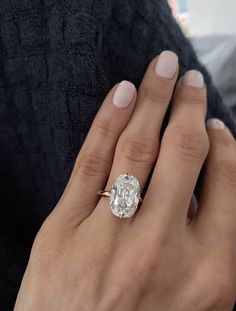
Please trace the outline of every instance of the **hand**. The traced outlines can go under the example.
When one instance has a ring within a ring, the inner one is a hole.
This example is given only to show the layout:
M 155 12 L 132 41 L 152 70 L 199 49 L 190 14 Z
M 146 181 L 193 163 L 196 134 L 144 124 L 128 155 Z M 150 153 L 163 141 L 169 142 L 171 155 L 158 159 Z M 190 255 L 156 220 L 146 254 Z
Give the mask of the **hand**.
M 175 54 L 167 51 L 150 62 L 137 94 L 133 84 L 124 80 L 109 92 L 96 116 L 76 161 L 72 175 L 61 199 L 42 226 L 35 240 L 15 306 L 15 311 L 147 311 L 232 310 L 236 292 L 236 224 L 236 146 L 235 141 L 229 130 L 218 120 L 210 120 L 205 126 L 206 106 L 206 89 L 201 73 L 192 70 L 179 80 L 174 91 L 178 73 L 178 60 Z M 127 172 L 138 178 L 142 191 L 153 168 L 152 176 L 142 204 L 133 217 L 120 219 L 112 214 L 108 199 L 98 196 L 97 191 L 101 189 L 110 189 L 116 177 Z M 197 214 L 190 222 L 187 217 L 188 209 L 198 177 L 204 161 L 206 166 L 205 175 Z M 171 99 L 171 110 L 169 122 L 160 143 L 160 131 L 163 119 Z

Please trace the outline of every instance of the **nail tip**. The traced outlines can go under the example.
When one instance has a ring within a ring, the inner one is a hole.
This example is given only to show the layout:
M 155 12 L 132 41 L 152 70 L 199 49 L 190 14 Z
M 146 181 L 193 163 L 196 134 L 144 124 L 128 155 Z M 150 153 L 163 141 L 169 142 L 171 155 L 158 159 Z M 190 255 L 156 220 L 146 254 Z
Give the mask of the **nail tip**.
M 179 57 L 178 56 L 174 51 L 170 50 L 165 50 L 161 52 L 160 55 L 167 54 L 172 56 L 179 60 Z
M 165 50 L 160 54 L 156 64 L 155 67 L 155 71 L 157 75 L 166 79 L 173 79 L 177 70 L 178 64 L 178 57 L 173 51 Z
M 205 82 L 204 81 L 204 77 L 202 73 L 199 71 L 194 69 L 186 72 L 183 77 L 183 84 L 187 86 L 198 87 L 196 88 L 201 88 L 203 87 Z
M 225 125 L 224 122 L 219 119 L 215 118 L 210 118 L 212 119 L 208 119 L 206 123 L 207 130 L 208 129 L 223 129 L 227 127 Z
M 116 107 L 121 109 L 123 108 L 127 108 L 130 104 L 131 103 L 136 90 L 136 89 L 135 85 L 131 82 L 126 80 L 124 80 L 120 82 L 113 96 L 113 103 Z

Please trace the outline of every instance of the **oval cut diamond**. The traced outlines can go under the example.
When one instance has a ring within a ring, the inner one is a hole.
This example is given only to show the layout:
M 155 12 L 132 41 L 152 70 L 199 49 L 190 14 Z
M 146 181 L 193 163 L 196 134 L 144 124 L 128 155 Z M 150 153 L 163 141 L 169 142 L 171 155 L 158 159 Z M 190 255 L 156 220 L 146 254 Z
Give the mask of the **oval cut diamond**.
M 119 217 L 122 218 L 126 218 L 130 217 L 134 214 L 137 209 L 139 203 L 140 195 L 140 187 L 139 182 L 134 176 L 127 174 L 121 174 L 115 181 L 112 187 L 110 197 L 110 206 L 112 211 L 114 215 Z

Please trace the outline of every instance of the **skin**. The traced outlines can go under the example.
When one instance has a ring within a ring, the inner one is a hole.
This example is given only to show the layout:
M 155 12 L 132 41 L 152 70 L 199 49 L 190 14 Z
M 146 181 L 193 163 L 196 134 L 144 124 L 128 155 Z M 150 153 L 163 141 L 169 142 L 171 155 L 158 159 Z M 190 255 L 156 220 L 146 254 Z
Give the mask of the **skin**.
M 60 310 L 73 311 L 139 311 L 232 310 L 236 294 L 236 250 L 235 246 L 236 234 L 236 147 L 235 140 L 228 129 L 206 129 L 205 121 L 206 109 L 206 87 L 200 88 L 184 86 L 181 78 L 174 91 L 178 75 L 178 70 L 173 79 L 165 79 L 154 74 L 155 58 L 150 62 L 139 89 L 132 98 L 132 104 L 125 109 L 118 109 L 111 101 L 118 84 L 114 86 L 105 99 L 98 112 L 78 156 L 70 179 L 62 197 L 53 211 L 45 221 L 35 239 L 15 306 L 15 311 L 56 311 Z M 142 190 L 154 165 L 154 170 L 142 205 L 132 218 L 120 219 L 112 214 L 107 199 L 96 194 L 99 189 L 110 189 L 116 177 L 122 173 L 128 172 L 139 178 Z M 190 222 L 187 217 L 189 205 L 200 170 L 205 161 L 206 171 L 197 214 Z M 160 142 L 160 128 L 171 98 L 171 119 Z

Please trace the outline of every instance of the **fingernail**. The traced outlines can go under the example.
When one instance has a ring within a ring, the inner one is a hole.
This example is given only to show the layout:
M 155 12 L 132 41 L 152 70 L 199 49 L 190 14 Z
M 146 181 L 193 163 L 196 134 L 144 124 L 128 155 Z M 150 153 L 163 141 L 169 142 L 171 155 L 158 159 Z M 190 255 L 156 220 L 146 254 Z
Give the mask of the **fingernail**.
M 116 107 L 120 108 L 124 108 L 128 107 L 131 102 L 135 92 L 135 86 L 130 82 L 125 80 L 121 82 L 117 88 L 113 96 L 113 102 Z
M 156 67 L 155 65 L 155 70 L 156 74 L 162 77 L 167 79 L 171 79 L 174 77 L 177 70 L 178 64 L 178 57 L 174 52 L 170 51 L 166 51 L 162 52 L 157 60 Z
M 183 78 L 183 85 L 196 87 L 200 88 L 204 86 L 204 79 L 202 73 L 196 70 L 193 70 L 186 72 Z
M 214 118 L 207 120 L 206 125 L 207 128 L 210 129 L 224 129 L 225 127 L 225 125 L 221 120 Z

